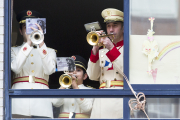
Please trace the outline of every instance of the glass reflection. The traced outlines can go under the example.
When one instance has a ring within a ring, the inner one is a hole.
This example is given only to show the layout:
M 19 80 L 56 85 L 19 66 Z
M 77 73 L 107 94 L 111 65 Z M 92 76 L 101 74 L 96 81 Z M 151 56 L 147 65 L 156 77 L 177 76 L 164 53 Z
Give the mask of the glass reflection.
M 154 30 L 156 33 L 156 35 L 180 35 L 180 19 L 179 12 L 180 6 L 179 8 L 180 3 L 179 0 L 138 0 L 131 0 L 130 3 L 130 11 L 131 33 L 129 34 L 136 35 L 145 35 L 147 31 L 148 28 L 149 30 L 149 25 L 148 18 L 150 17 L 154 17 L 156 20 L 155 27 L 154 25 Z M 140 3 L 142 4 L 139 4 Z
M 130 42 L 130 53 L 129 57 L 130 63 L 129 72 L 130 70 L 130 76 L 129 76 L 131 84 L 180 84 L 180 63 L 179 65 L 180 58 L 178 55 L 180 51 L 180 13 L 179 15 L 180 4 L 179 0 L 135 0 L 130 0 L 130 39 L 129 44 Z M 151 17 L 155 18 L 153 25 L 153 29 L 151 29 L 151 25 L 149 19 Z M 152 30 L 154 34 L 151 36 L 148 32 Z
M 147 100 L 145 110 L 149 117 L 150 118 L 180 118 L 180 99 L 178 98 L 147 98 Z M 146 116 L 144 112 L 142 111 L 131 111 L 131 118 L 146 118 Z
M 111 107 L 111 102 L 116 103 L 117 107 L 118 105 L 123 105 L 123 99 L 121 98 L 12 98 L 12 105 L 13 107 L 11 108 L 12 112 L 12 118 L 60 118 L 64 119 L 67 118 L 67 119 L 71 118 L 80 119 L 89 119 L 87 118 L 95 119 L 103 119 L 101 118 L 110 119 L 117 119 L 122 118 L 123 112 L 123 111 L 122 107 L 118 107 L 115 108 Z M 29 106 L 21 106 L 20 104 L 16 104 L 17 102 L 18 101 L 25 101 L 31 105 Z M 107 103 L 107 106 L 102 106 L 98 103 L 100 101 L 104 103 Z M 44 103 L 52 103 L 50 104 L 44 104 L 43 106 L 39 104 L 39 102 Z M 114 111 L 113 113 L 109 111 Z M 98 101 L 98 102 L 94 102 L 94 101 Z M 108 106 L 108 109 L 104 109 L 107 108 Z M 122 117 L 117 117 L 120 116 Z

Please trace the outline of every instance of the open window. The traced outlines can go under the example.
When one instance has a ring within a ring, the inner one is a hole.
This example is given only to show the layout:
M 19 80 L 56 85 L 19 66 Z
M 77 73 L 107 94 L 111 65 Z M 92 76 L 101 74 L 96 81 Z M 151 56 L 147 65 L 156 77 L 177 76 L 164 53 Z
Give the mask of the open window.
M 124 90 L 101 90 L 97 89 L 89 90 L 63 90 L 59 91 L 59 81 L 58 83 L 59 76 L 63 73 L 55 73 L 50 76 L 50 89 L 46 90 L 30 90 L 16 89 L 18 90 L 11 89 L 11 63 L 10 59 L 11 57 L 10 50 L 11 46 L 19 45 L 23 42 L 18 32 L 18 24 L 15 19 L 15 15 L 22 10 L 29 9 L 33 9 L 43 14 L 47 21 L 47 33 L 45 36 L 45 42 L 48 46 L 57 50 L 57 57 L 62 56 L 67 57 L 76 54 L 82 55 L 87 60 L 89 59 L 90 53 L 92 47 L 87 43 L 86 38 L 87 32 L 85 31 L 84 24 L 92 22 L 99 21 L 104 31 L 106 29 L 100 14 L 103 9 L 109 7 L 116 8 L 124 11 L 124 71 L 136 93 L 143 92 L 146 96 L 146 103 L 145 110 L 150 118 L 157 120 L 166 118 L 167 120 L 180 118 L 179 113 L 180 106 L 179 99 L 180 92 L 179 79 L 179 49 L 178 45 L 179 37 L 179 6 L 180 4 L 178 0 L 145 0 L 147 1 L 141 0 L 96 0 L 91 1 L 75 0 L 74 1 L 68 0 L 65 1 L 61 0 L 32 0 L 29 2 L 22 0 L 15 1 L 5 0 L 4 21 L 5 26 L 4 35 L 5 40 L 4 43 L 4 57 L 5 61 L 4 68 L 5 104 L 5 119 L 9 120 L 12 118 L 11 111 L 12 99 L 23 98 L 27 98 L 34 99 L 39 98 L 43 99 L 56 98 L 115 98 L 123 98 L 123 119 L 129 120 L 132 119 L 137 120 L 140 118 L 146 119 L 146 115 L 141 111 L 131 111 L 128 105 L 128 101 L 134 98 L 134 97 L 127 83 L 124 81 Z M 159 52 L 162 52 L 161 56 L 152 63 L 152 67 L 154 75 L 152 76 L 147 74 L 148 66 L 148 58 L 141 52 L 143 41 L 148 39 L 146 35 L 147 31 L 150 27 L 149 17 L 154 17 L 155 19 L 153 29 L 156 33 L 154 35 L 154 39 L 158 41 L 159 48 Z M 85 84 L 93 87 L 98 88 L 98 82 L 93 82 L 89 80 Z M 13 11 L 11 14 L 11 6 L 13 6 Z M 11 24 L 11 15 L 13 19 Z M 171 44 L 171 48 L 167 46 Z M 11 33 L 11 27 L 12 29 L 12 36 Z

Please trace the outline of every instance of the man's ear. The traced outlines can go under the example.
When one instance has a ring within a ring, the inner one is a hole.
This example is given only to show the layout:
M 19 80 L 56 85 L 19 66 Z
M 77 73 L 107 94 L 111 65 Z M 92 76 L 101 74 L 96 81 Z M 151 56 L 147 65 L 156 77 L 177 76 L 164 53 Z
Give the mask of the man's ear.
M 87 78 L 87 74 L 86 72 L 83 76 L 83 80 L 86 80 Z
M 22 35 L 22 31 L 19 27 L 20 34 Z

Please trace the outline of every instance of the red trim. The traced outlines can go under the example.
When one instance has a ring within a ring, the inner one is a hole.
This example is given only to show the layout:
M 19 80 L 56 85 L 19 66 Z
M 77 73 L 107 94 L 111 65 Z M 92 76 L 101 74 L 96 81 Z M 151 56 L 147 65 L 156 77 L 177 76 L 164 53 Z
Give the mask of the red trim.
M 112 62 L 116 59 L 117 59 L 118 56 L 122 54 L 119 52 L 119 50 L 124 44 L 124 41 L 122 40 L 123 41 L 119 41 L 119 42 L 115 44 L 113 42 L 114 46 L 113 49 L 106 53 L 107 56 L 110 60 Z M 118 49 L 115 47 L 117 47 L 121 47 Z
M 15 82 L 11 85 L 18 83 L 23 82 L 29 82 L 28 78 L 27 81 L 21 81 Z M 39 83 L 47 86 L 48 88 L 49 86 L 48 85 L 40 82 L 36 82 L 35 80 L 35 83 Z M 14 79 L 14 80 L 20 78 L 25 78 L 30 76 L 25 76 L 23 77 L 19 77 Z M 45 81 L 47 80 L 40 78 L 36 77 L 34 78 L 40 79 Z
M 124 16 L 116 15 L 110 15 L 113 16 L 117 16 L 122 17 Z M 109 16 L 104 16 L 107 17 Z
M 30 82 L 28 81 L 18 81 L 20 82 L 15 82 L 11 85 L 18 83 L 25 82 Z M 48 87 L 50 87 L 48 85 L 40 82 L 36 82 L 35 80 L 35 83 L 37 83 L 45 85 Z
M 117 87 L 123 87 L 123 85 L 111 85 L 110 87 L 116 86 Z M 101 87 L 98 89 L 104 88 L 106 87 Z
M 117 59 L 118 56 L 121 55 L 121 54 L 115 46 L 114 46 L 112 50 L 108 51 L 106 54 L 110 61 L 112 62 Z
M 96 63 L 99 59 L 99 50 L 98 52 L 95 56 L 92 52 L 91 50 L 90 60 L 91 62 Z
M 113 42 L 114 46 L 118 47 L 121 46 L 121 48 L 124 44 L 124 40 L 120 41 L 119 42 L 115 44 Z
M 108 68 L 108 70 L 113 70 L 113 63 L 111 68 Z
M 30 77 L 28 76 L 24 76 L 22 77 L 14 78 L 13 80 L 20 78 Z M 36 77 L 34 78 L 40 79 L 46 81 L 45 79 Z

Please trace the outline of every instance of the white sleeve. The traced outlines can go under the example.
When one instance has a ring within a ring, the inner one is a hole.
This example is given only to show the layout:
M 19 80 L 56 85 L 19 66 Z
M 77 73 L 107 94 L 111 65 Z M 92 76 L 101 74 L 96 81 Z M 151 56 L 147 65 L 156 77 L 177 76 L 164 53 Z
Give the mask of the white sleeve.
M 30 53 L 33 48 L 34 47 L 30 47 L 26 42 L 20 49 L 19 52 L 18 49 L 20 48 L 14 47 L 12 47 L 11 50 L 11 67 L 12 71 L 16 73 L 16 74 L 20 73 L 26 61 L 26 60 Z
M 52 98 L 51 101 L 53 105 L 53 106 L 58 107 L 62 106 L 64 103 L 64 98 Z
M 100 76 L 101 72 L 101 70 L 99 60 L 95 63 L 94 63 L 89 59 L 88 65 L 87 72 L 89 79 L 97 81 L 99 81 Z
M 47 48 L 45 42 L 41 48 L 39 48 L 39 45 L 37 48 L 42 59 L 43 66 L 44 72 L 45 74 L 49 75 L 55 72 L 56 68 L 56 54 L 55 50 L 51 49 L 49 49 Z
M 88 112 L 92 110 L 92 109 L 94 98 L 75 98 L 76 101 L 79 105 L 83 113 L 84 112 Z

